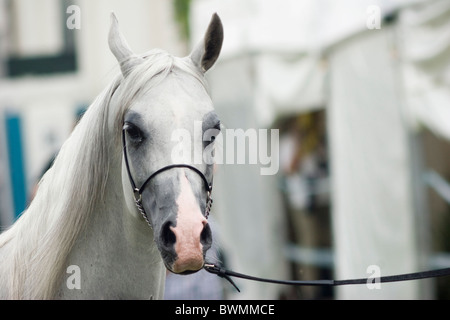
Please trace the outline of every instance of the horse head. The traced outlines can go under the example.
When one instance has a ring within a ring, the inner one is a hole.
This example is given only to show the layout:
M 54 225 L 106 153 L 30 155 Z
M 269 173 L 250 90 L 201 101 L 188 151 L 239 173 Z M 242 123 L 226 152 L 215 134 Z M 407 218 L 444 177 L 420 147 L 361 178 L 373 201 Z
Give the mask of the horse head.
M 219 56 L 223 39 L 223 31 L 221 22 L 218 16 L 214 14 L 203 39 L 186 58 L 178 58 L 161 51 L 148 62 L 149 54 L 137 55 L 130 49 L 125 39 L 119 30 L 116 18 L 113 14 L 109 38 L 109 45 L 120 66 L 123 78 L 114 100 L 114 104 L 129 103 L 123 109 L 123 116 L 120 122 L 123 139 L 122 180 L 125 203 L 130 213 L 142 220 L 142 214 L 153 228 L 153 238 L 159 250 L 166 268 L 172 272 L 185 274 L 197 271 L 203 267 L 206 252 L 211 246 L 213 236 L 206 216 L 209 210 L 210 184 L 212 183 L 213 163 L 187 163 L 185 157 L 182 164 L 177 158 L 175 150 L 185 143 L 186 150 L 200 153 L 213 142 L 212 135 L 207 141 L 203 141 L 205 132 L 212 129 L 220 129 L 220 123 L 205 85 L 204 75 L 213 65 Z M 174 132 L 185 132 L 192 138 L 181 141 L 174 140 Z M 151 81 L 142 81 L 141 73 L 152 73 Z M 134 92 L 129 100 L 123 99 L 118 96 L 130 95 L 130 91 Z M 201 130 L 195 130 L 195 123 L 201 123 Z M 195 144 L 202 148 L 190 147 Z

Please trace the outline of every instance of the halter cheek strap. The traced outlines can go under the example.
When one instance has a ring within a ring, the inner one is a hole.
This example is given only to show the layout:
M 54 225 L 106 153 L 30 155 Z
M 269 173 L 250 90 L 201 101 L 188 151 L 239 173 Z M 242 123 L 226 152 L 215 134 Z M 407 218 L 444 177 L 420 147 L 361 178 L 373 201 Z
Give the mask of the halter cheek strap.
M 147 185 L 154 177 L 163 172 L 175 168 L 186 168 L 191 170 L 197 173 L 202 179 L 204 183 L 205 189 L 207 196 L 205 212 L 204 216 L 208 219 L 210 212 L 212 206 L 213 200 L 211 196 L 212 188 L 212 180 L 209 184 L 207 179 L 203 173 L 199 170 L 191 165 L 183 164 L 175 164 L 169 165 L 159 169 L 149 176 L 147 180 L 144 182 L 140 188 L 137 187 L 131 174 L 127 153 L 125 135 L 125 130 L 122 130 L 122 136 L 123 150 L 127 172 L 133 191 L 135 203 L 137 208 L 147 223 L 152 229 L 152 226 L 147 214 L 146 213 L 142 203 L 142 193 Z

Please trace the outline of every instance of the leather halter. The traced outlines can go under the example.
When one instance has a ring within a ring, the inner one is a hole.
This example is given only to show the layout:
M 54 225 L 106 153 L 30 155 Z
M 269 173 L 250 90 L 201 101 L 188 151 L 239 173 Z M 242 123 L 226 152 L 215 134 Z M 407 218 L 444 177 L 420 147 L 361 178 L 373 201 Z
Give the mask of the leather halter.
M 154 177 L 163 172 L 175 168 L 186 168 L 191 170 L 197 173 L 202 179 L 204 183 L 205 189 L 207 196 L 205 214 L 206 219 L 208 219 L 212 204 L 213 200 L 211 196 L 212 188 L 212 180 L 210 184 L 207 179 L 203 173 L 199 170 L 191 165 L 185 164 L 174 164 L 163 167 L 151 174 L 139 188 L 137 187 L 131 174 L 127 153 L 126 143 L 125 136 L 125 131 L 123 128 L 122 132 L 123 154 L 124 152 L 125 163 L 128 175 L 133 191 L 135 203 L 137 208 L 147 223 L 152 229 L 152 225 L 144 208 L 142 202 L 142 194 L 146 186 Z

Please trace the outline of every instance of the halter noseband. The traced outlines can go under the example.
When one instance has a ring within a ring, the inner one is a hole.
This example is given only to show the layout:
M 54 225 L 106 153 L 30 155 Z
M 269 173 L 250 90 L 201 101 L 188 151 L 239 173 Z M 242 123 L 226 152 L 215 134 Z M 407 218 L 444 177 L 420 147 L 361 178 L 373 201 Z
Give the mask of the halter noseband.
M 185 164 L 175 164 L 169 165 L 159 169 L 150 175 L 140 188 L 137 187 L 132 177 L 129 165 L 125 137 L 125 131 L 123 128 L 122 132 L 122 136 L 123 150 L 125 161 L 126 168 L 131 185 L 133 189 L 134 198 L 137 208 L 147 223 L 152 229 L 152 226 L 147 214 L 146 213 L 142 203 L 142 193 L 146 185 L 150 182 L 152 178 L 165 171 L 175 168 L 185 168 L 190 169 L 197 173 L 202 179 L 204 183 L 207 196 L 205 214 L 206 219 L 208 219 L 213 200 L 211 196 L 212 188 L 212 180 L 209 184 L 207 179 L 203 173 L 199 170 L 191 165 Z

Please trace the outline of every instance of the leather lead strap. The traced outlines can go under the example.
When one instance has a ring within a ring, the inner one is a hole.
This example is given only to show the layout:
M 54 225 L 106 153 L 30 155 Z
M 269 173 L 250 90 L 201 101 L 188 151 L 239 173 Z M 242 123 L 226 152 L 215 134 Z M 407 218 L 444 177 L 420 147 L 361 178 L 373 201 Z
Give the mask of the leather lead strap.
M 427 271 L 396 275 L 379 277 L 380 278 L 365 278 L 341 280 L 316 280 L 306 281 L 284 280 L 261 278 L 239 273 L 209 264 L 206 263 L 203 268 L 210 273 L 215 274 L 227 280 L 240 292 L 236 284 L 232 281 L 230 277 L 235 277 L 254 281 L 279 284 L 301 286 L 333 286 L 352 285 L 372 283 L 374 279 L 378 279 L 380 283 L 395 282 L 415 280 L 446 276 L 450 276 L 450 268 L 439 269 Z

